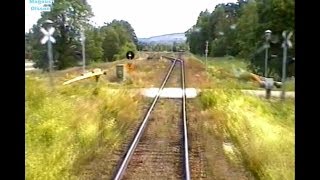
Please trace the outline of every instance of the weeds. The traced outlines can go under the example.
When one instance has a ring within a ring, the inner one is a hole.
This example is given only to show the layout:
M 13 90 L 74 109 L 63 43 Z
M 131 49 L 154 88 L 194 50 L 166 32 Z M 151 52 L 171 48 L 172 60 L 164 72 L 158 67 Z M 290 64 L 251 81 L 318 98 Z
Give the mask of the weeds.
M 226 57 L 214 58 L 208 57 L 208 72 L 211 76 L 213 81 L 219 88 L 247 89 L 257 90 L 261 89 L 258 82 L 252 81 L 249 74 L 250 73 L 247 68 L 248 64 L 249 63 L 242 59 L 230 58 Z M 285 91 L 295 91 L 295 81 L 290 79 L 286 81 Z M 203 62 L 205 61 L 205 58 L 198 56 L 193 57 L 197 58 Z M 274 88 L 275 91 L 281 89 Z
M 208 72 L 211 76 L 211 80 L 215 85 L 212 90 L 202 91 L 199 98 L 202 108 L 208 117 L 212 116 L 212 124 L 205 123 L 204 128 L 205 132 L 210 132 L 214 130 L 218 136 L 227 141 L 231 140 L 239 152 L 246 167 L 254 174 L 257 179 L 294 179 L 295 162 L 294 151 L 295 147 L 294 136 L 294 99 L 288 99 L 284 102 L 280 101 L 268 101 L 242 94 L 239 89 L 259 89 L 258 84 L 251 81 L 250 77 L 246 71 L 246 62 L 237 59 L 217 58 L 208 58 Z M 294 80 L 289 80 L 286 84 L 286 90 L 294 90 Z
M 93 83 L 80 83 L 68 86 L 58 86 L 55 92 L 50 91 L 43 80 L 38 80 L 32 76 L 26 77 L 26 179 L 69 179 L 75 176 L 81 164 L 90 161 L 101 149 L 110 152 L 118 146 L 120 141 L 125 137 L 128 126 L 136 120 L 138 115 L 138 99 L 124 90 L 114 91 L 106 88 L 105 84 L 97 85 Z
M 220 132 L 224 132 L 224 138 L 231 138 L 240 151 L 247 166 L 259 179 L 294 179 L 294 104 L 291 99 L 283 103 L 284 102 L 273 102 L 261 101 L 261 99 L 244 95 L 236 91 L 227 91 L 224 89 L 216 89 L 212 91 L 204 92 L 203 93 L 200 100 L 204 108 L 210 110 L 214 114 L 224 114 L 221 119 L 217 118 L 215 122 L 221 128 Z M 216 103 L 211 103 L 213 98 Z

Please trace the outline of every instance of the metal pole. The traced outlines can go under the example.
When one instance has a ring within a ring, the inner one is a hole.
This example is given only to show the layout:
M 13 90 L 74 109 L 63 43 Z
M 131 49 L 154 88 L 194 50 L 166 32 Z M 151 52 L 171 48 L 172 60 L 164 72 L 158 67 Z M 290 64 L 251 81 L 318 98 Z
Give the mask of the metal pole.
M 268 66 L 267 68 L 268 60 L 268 50 L 269 46 L 268 41 L 268 37 L 266 37 L 266 44 L 265 59 L 265 81 L 266 95 L 266 99 L 269 99 L 271 95 L 271 89 L 268 88 L 270 87 L 267 87 L 267 80 L 266 80 L 268 73 L 267 74 Z
M 265 58 L 265 78 L 267 78 L 267 70 L 268 56 L 268 43 L 266 40 L 266 45 Z
M 52 49 L 52 45 L 50 40 L 48 40 L 47 44 L 48 50 L 49 66 L 49 73 L 50 85 L 53 86 L 53 81 L 52 76 L 51 72 L 52 74 L 53 67 L 52 69 L 53 63 Z
M 268 41 L 269 41 L 272 31 L 270 30 L 266 30 L 265 32 L 265 36 L 266 40 L 265 45 L 266 50 L 265 55 L 265 78 L 267 78 L 267 73 L 268 71 L 267 72 L 268 68 L 267 66 L 268 60 L 268 50 L 269 46 L 270 46 Z
M 286 72 L 286 67 L 287 51 L 287 47 L 286 42 L 284 42 L 283 47 L 283 60 L 282 75 L 282 88 L 281 99 L 284 100 L 285 98 L 285 88 Z

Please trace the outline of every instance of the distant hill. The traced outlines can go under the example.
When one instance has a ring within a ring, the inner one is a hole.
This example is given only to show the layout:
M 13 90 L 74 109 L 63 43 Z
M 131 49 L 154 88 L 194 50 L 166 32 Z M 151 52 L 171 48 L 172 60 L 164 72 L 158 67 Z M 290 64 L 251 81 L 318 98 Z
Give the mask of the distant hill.
M 174 34 L 169 34 L 157 36 L 155 36 L 148 38 L 138 38 L 139 42 L 147 44 L 172 44 L 174 42 L 181 43 L 186 41 L 186 38 L 184 33 L 172 33 Z

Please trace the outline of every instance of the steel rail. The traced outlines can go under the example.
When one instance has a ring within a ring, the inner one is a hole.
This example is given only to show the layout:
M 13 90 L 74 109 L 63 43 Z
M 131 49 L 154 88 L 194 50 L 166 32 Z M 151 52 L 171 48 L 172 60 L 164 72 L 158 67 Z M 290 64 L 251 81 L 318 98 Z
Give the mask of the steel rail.
M 190 174 L 189 158 L 188 143 L 187 123 L 186 102 L 186 98 L 185 81 L 185 70 L 184 61 L 180 59 L 181 58 L 177 59 L 171 57 L 163 56 L 163 57 L 168 59 L 175 60 L 179 61 L 181 65 L 181 70 L 182 96 L 182 102 L 183 100 L 182 106 L 182 110 L 183 126 L 183 130 L 184 152 L 184 162 L 185 178 L 186 180 L 190 180 L 191 179 Z
M 185 178 L 186 180 L 190 180 L 191 179 L 190 177 L 189 158 L 188 145 L 188 141 L 187 124 L 187 120 L 186 103 L 186 97 L 185 80 L 185 70 L 184 61 L 182 60 L 180 60 L 181 65 L 181 69 L 182 87 L 182 102 L 183 100 L 182 109 L 183 124 L 184 142 L 184 151 L 185 173 Z
M 148 121 L 150 115 L 158 100 L 160 96 L 160 94 L 170 76 L 173 69 L 176 64 L 177 60 L 174 60 L 160 88 L 156 96 L 153 101 L 153 102 L 144 118 L 142 123 L 136 135 L 135 136 L 133 141 L 129 149 L 126 154 L 124 159 L 121 164 L 121 165 L 116 174 L 114 178 L 114 180 L 119 180 L 123 177 L 124 173 L 133 154 L 142 136 L 144 130 Z

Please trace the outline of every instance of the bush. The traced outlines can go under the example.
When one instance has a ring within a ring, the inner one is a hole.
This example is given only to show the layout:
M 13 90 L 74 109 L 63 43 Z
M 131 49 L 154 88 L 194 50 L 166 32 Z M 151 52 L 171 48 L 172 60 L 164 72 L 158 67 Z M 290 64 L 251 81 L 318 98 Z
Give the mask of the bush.
M 201 93 L 199 97 L 200 97 L 200 102 L 201 100 L 203 109 L 207 109 L 211 107 L 213 107 L 217 105 L 217 101 L 216 98 L 213 93 L 207 92 L 209 93 Z

